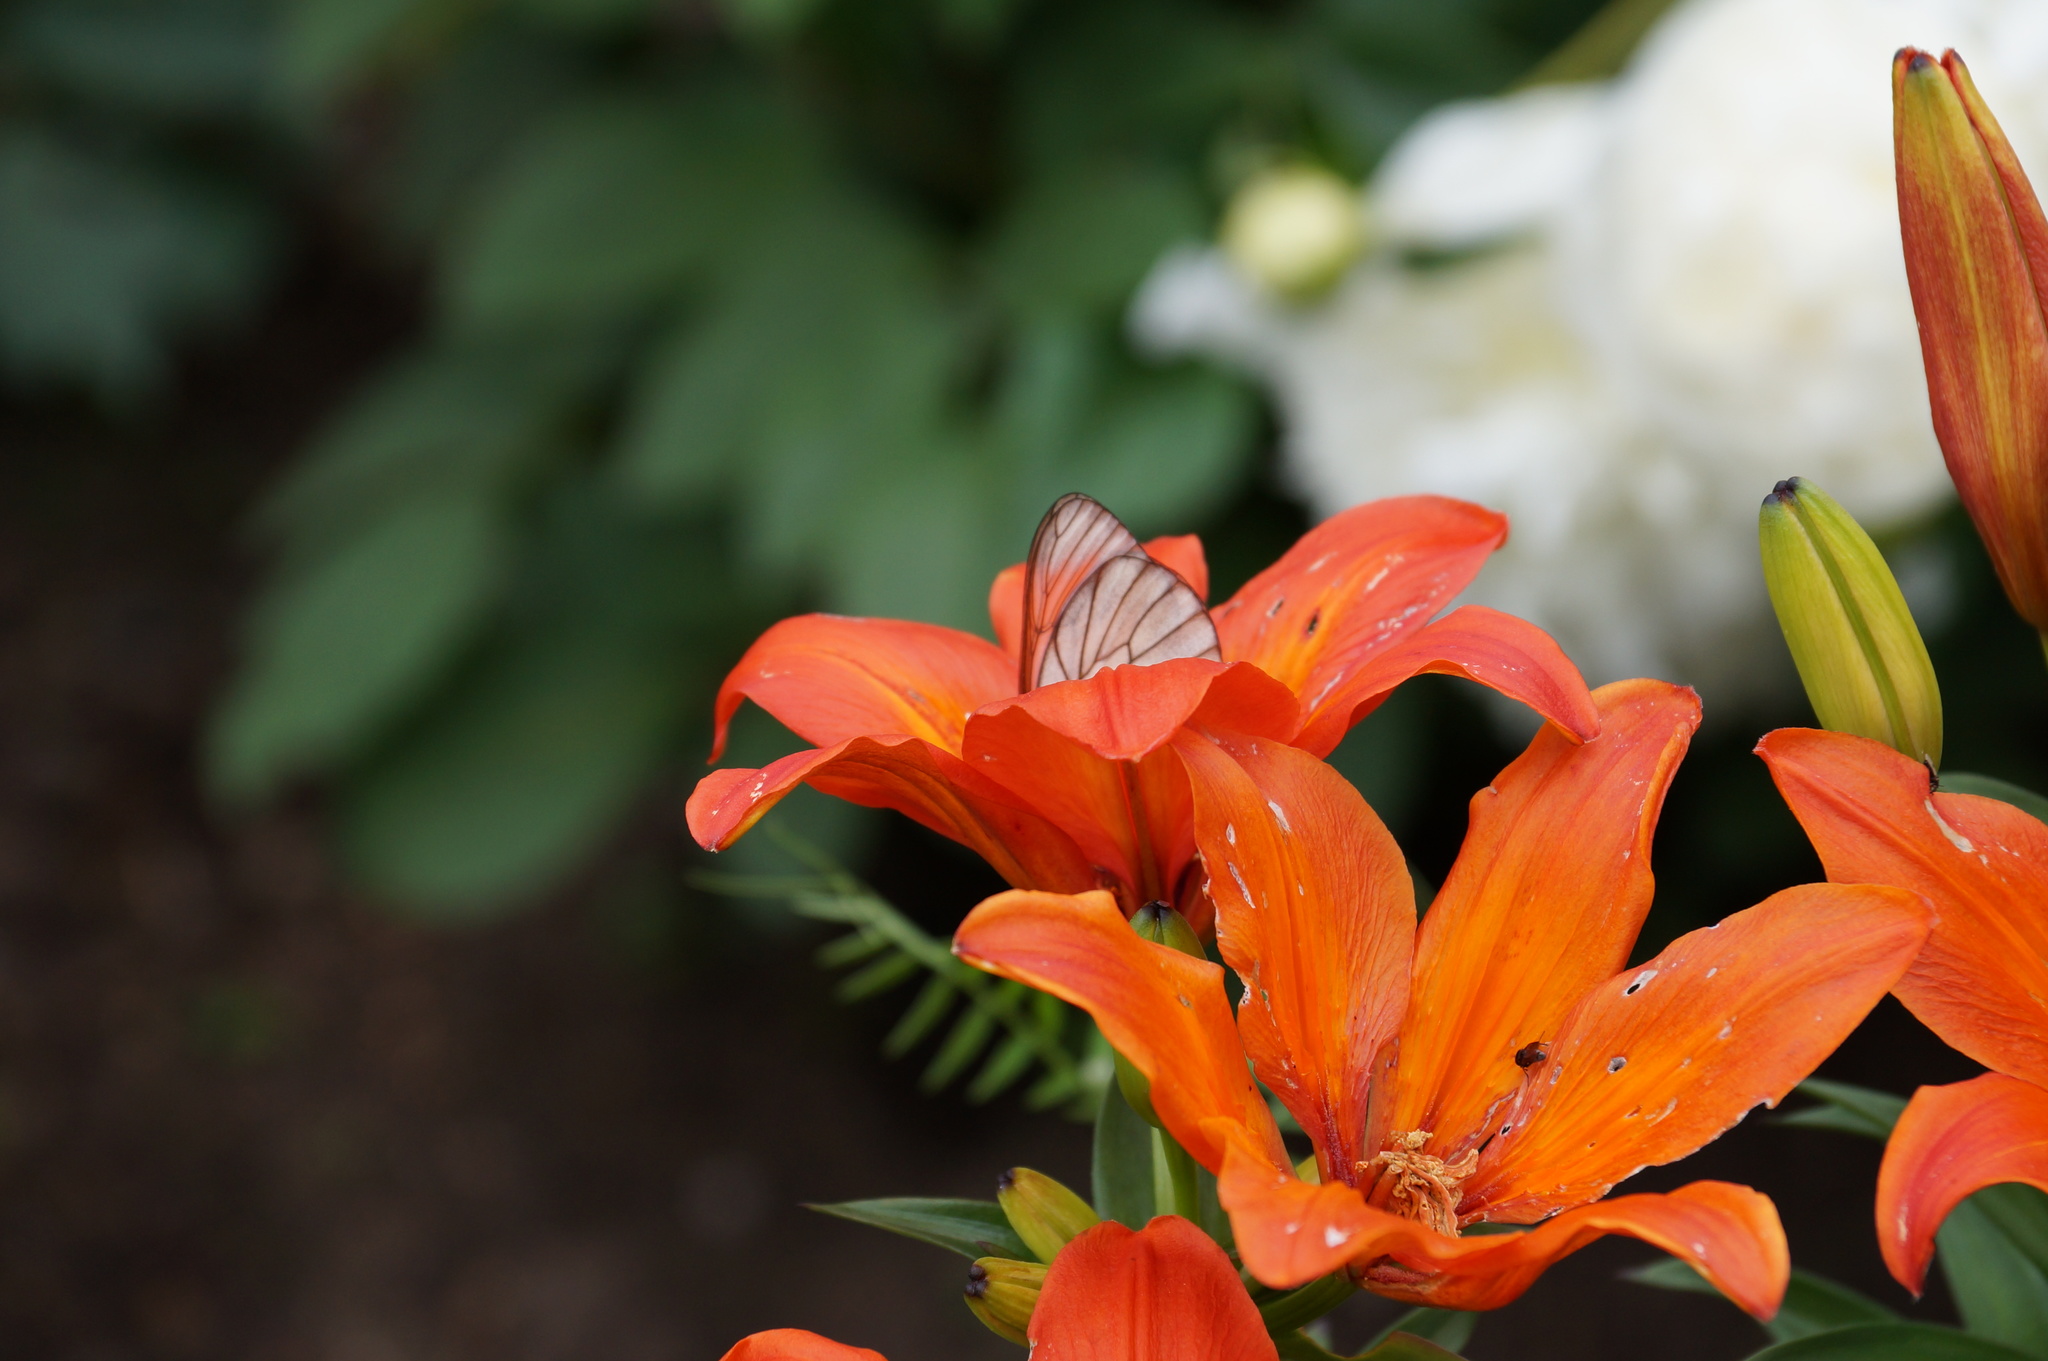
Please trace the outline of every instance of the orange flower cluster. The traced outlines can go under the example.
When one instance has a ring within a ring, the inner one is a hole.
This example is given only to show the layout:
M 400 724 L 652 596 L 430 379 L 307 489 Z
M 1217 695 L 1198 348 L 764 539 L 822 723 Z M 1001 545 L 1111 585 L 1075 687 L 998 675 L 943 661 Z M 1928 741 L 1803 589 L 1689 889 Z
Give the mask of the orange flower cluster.
M 1774 1206 L 1754 1189 L 1717 1182 L 1607 1198 L 1634 1171 L 1686 1156 L 1810 1074 L 1888 991 L 1989 1074 L 1914 1095 L 1893 1133 L 1877 1186 L 1876 1226 L 1890 1271 L 1918 1291 L 1941 1223 L 1966 1195 L 2000 1181 L 2048 1185 L 2048 826 L 1997 800 L 1938 792 L 1930 767 L 1862 736 L 1787 728 L 1757 748 L 1821 856 L 1830 882 L 1794 887 L 1628 966 L 1653 895 L 1649 850 L 1666 791 L 1701 716 L 1691 690 L 1647 679 L 1588 690 L 1550 638 L 1523 622 L 1473 607 L 1435 618 L 1506 536 L 1500 516 L 1439 497 L 1374 502 L 1324 524 L 1214 612 L 1196 539 L 1137 541 L 1094 503 L 1067 497 L 990 596 L 996 643 L 917 623 L 808 616 L 772 628 L 738 665 L 717 699 L 718 733 L 749 697 L 817 746 L 760 769 L 715 772 L 689 801 L 690 828 L 707 848 L 726 846 L 796 784 L 903 812 L 982 853 L 1014 887 L 976 906 L 954 936 L 959 958 L 1082 1007 L 1149 1090 L 1137 1105 L 1217 1181 L 1243 1271 L 1280 1291 L 1338 1274 L 1375 1293 L 1441 1308 L 1490 1309 L 1516 1298 L 1552 1263 L 1604 1234 L 1633 1235 L 1685 1261 L 1755 1316 L 1773 1315 L 1789 1281 L 1788 1250 Z M 1901 222 L 1937 429 L 1956 481 L 2019 613 L 2048 628 L 2048 221 L 1961 61 L 1905 49 L 1893 67 Z M 1058 1249 L 1028 1323 L 1035 1361 L 1277 1358 L 1230 1256 L 1187 1219 L 1163 1216 L 1141 1231 L 1104 1222 Z M 1366 802 L 1320 759 L 1399 683 L 1423 671 L 1462 673 L 1526 703 L 1547 720 L 1524 753 L 1473 799 L 1465 844 L 1421 922 L 1404 856 Z M 881 1361 L 875 1354 L 786 1329 L 745 1339 L 726 1361 Z M 1135 932 L 1127 918 L 1161 899 L 1186 913 L 1223 963 Z M 1273 1103 L 1307 1136 L 1311 1157 L 1288 1150 Z

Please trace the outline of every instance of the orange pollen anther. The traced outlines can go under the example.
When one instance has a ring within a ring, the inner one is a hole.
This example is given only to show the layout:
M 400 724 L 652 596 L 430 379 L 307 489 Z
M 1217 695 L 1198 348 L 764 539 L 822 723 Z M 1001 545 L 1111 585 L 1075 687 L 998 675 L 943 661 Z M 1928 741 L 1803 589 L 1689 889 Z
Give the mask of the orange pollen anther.
M 1431 1136 L 1431 1131 L 1417 1130 L 1394 1136 L 1389 1148 L 1356 1165 L 1364 1183 L 1368 1202 L 1423 1224 L 1439 1232 L 1455 1236 L 1458 1231 L 1459 1186 L 1477 1167 L 1478 1153 L 1472 1149 L 1454 1163 L 1421 1151 Z

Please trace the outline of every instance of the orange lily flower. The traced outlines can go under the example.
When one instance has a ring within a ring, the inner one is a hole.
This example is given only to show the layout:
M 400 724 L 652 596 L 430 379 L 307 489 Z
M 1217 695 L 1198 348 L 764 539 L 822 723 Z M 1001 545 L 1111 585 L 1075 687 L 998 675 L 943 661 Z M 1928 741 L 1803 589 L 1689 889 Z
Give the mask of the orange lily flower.
M 1995 1071 L 1962 1083 L 1919 1088 L 1893 1131 L 1879 1175 L 1876 1215 L 1880 1245 L 1893 1276 L 1916 1294 L 1921 1288 L 1938 1228 L 1962 1198 L 2000 1182 L 2026 1182 L 2048 1191 L 2048 912 L 2048 826 L 2009 804 L 1977 796 L 1935 793 L 1925 766 L 1867 739 L 1818 730 L 1786 729 L 1770 733 L 1757 748 L 1835 882 L 1887 883 L 1921 894 L 1937 915 L 1922 953 L 1892 990 L 1902 1003 L 1952 1047 Z
M 998 575 L 989 603 L 998 643 L 931 624 L 813 614 L 785 620 L 766 631 L 735 667 L 716 698 L 714 762 L 722 751 L 729 719 L 750 698 L 814 746 L 758 770 L 722 769 L 703 778 L 687 803 L 689 827 L 701 846 L 722 850 L 799 783 L 863 805 L 893 808 L 980 853 L 1012 886 L 1070 892 L 1109 887 L 1127 915 L 1149 900 L 1173 899 L 1201 926 L 1207 914 L 1184 874 L 1195 855 L 1186 775 L 1169 749 L 1171 736 L 1189 721 L 1291 743 L 1321 757 L 1401 682 L 1424 671 L 1465 675 L 1522 701 L 1583 739 L 1598 729 L 1583 680 L 1549 635 L 1517 618 L 1472 605 L 1432 620 L 1507 537 L 1504 516 L 1447 498 L 1410 496 L 1357 506 L 1312 529 L 1283 557 L 1210 614 L 1221 660 L 1193 657 L 1103 669 L 1085 678 L 1020 688 L 1025 579 L 1022 564 Z M 1207 567 L 1197 538 L 1156 539 L 1142 548 L 1206 600 Z
M 1684 1259 L 1752 1314 L 1774 1313 L 1790 1270 L 1782 1229 L 1770 1200 L 1746 1187 L 1702 1180 L 1669 1193 L 1600 1198 L 1637 1169 L 1685 1157 L 1761 1104 L 1774 1104 L 1846 1036 L 1905 969 L 1926 936 L 1927 909 L 1912 893 L 1884 887 L 1800 886 L 1679 940 L 1645 966 L 1625 967 L 1653 893 L 1648 853 L 1665 790 L 1700 718 L 1692 691 L 1641 679 L 1594 691 L 1602 730 L 1582 745 L 1550 726 L 1473 802 L 1465 846 L 1419 929 L 1403 854 L 1366 804 L 1341 777 L 1300 750 L 1243 735 L 1185 732 L 1173 740 L 1194 773 L 1196 835 L 1217 912 L 1217 943 L 1245 990 L 1233 1018 L 1219 966 L 1148 943 L 1125 925 L 1107 896 L 1006 892 L 977 906 L 955 935 L 961 958 L 1089 1009 L 1108 1040 L 1147 1076 L 1161 1123 L 1219 1182 L 1245 1267 L 1268 1286 L 1294 1287 L 1339 1269 L 1379 1294 L 1440 1307 L 1487 1309 L 1512 1301 L 1553 1261 L 1610 1232 L 1638 1237 Z M 1253 1075 L 1293 1114 L 1315 1149 L 1315 1176 L 1298 1178 Z M 1524 1233 L 1459 1236 L 1478 1222 L 1538 1226 Z
M 1138 1232 L 1112 1221 L 1097 1225 L 1072 1240 L 1053 1260 L 1027 1330 L 1034 1361 L 1277 1361 L 1276 1347 L 1224 1251 L 1187 1219 L 1163 1215 Z M 843 1345 L 802 1330 L 785 1329 L 751 1335 L 729 1351 L 723 1361 L 885 1361 L 877 1352 Z
M 1906 267 L 1920 332 L 1934 426 L 1955 484 L 2016 610 L 2037 629 L 2048 633 L 2048 388 L 2048 320 L 2042 291 L 2048 283 L 2048 221 L 2020 163 L 1959 57 L 1905 48 L 1895 56 L 1893 70 L 1897 188 Z

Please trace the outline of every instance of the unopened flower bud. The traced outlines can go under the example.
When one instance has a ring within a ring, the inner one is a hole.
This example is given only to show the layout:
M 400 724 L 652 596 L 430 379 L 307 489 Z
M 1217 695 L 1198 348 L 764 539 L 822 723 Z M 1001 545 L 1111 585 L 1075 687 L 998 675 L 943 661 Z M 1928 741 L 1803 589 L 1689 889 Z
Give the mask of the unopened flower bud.
M 1067 1242 L 1101 1221 L 1092 1208 L 1073 1191 L 1044 1173 L 1021 1167 L 1007 1170 L 998 1181 L 998 1201 L 1017 1235 L 1041 1262 L 1049 1264 Z
M 1265 290 L 1292 301 L 1308 301 L 1327 291 L 1361 254 L 1367 240 L 1363 208 L 1356 190 L 1340 178 L 1323 170 L 1302 165 L 1269 170 L 1254 177 L 1237 192 L 1227 210 L 1221 232 L 1223 247 L 1236 268 Z
M 1760 543 L 1764 572 L 1772 603 L 1815 713 L 1823 727 L 1880 741 L 1917 760 L 1939 765 L 1943 732 L 1940 694 L 1929 655 L 1894 577 L 1871 538 L 1845 510 L 1813 484 L 1797 478 L 1781 482 L 1764 501 L 1760 517 Z
M 1139 908 L 1130 919 L 1133 929 L 1143 938 L 1197 958 L 1206 958 L 1200 939 L 1187 919 L 1163 900 L 1156 900 Z
M 1028 1346 L 1027 1329 L 1047 1272 L 1046 1264 L 993 1257 L 976 1259 L 969 1268 L 964 1295 L 967 1305 L 989 1329 L 1007 1340 Z
M 1893 71 L 1897 189 L 1906 269 L 1919 328 L 1934 427 L 1954 483 L 2017 613 L 2048 637 L 2048 318 L 2041 289 L 2048 284 L 2048 221 L 2010 145 L 1954 51 L 1942 58 L 1909 47 L 1896 54 Z

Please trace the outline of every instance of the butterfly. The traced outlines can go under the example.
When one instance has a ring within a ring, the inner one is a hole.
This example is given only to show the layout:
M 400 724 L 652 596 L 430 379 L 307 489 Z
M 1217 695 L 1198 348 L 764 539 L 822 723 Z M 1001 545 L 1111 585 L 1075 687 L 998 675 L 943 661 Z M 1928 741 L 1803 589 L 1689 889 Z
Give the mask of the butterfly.
M 1137 540 L 1112 512 L 1085 494 L 1069 493 L 1052 504 L 1034 535 L 1026 566 L 1019 687 L 1026 690 L 1064 680 L 1083 679 L 1109 666 L 1152 663 L 1179 658 L 1222 660 L 1218 632 L 1200 597 L 1178 574 L 1148 556 Z

